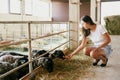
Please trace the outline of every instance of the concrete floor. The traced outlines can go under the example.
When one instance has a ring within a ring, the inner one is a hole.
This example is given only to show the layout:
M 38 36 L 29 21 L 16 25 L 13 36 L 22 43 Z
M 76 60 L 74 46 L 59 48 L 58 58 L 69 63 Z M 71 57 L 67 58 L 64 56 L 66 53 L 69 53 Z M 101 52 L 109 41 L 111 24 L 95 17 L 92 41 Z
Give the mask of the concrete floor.
M 93 74 L 88 76 L 86 76 L 88 77 L 82 80 L 120 80 L 120 35 L 118 36 L 119 35 L 115 36 L 117 35 L 113 36 L 112 34 L 111 38 L 112 40 L 111 44 L 113 51 L 110 56 L 109 59 L 107 66 L 102 68 L 103 67 L 97 66 L 91 68 L 93 69 L 90 69 L 91 73 L 94 72 L 94 76 Z

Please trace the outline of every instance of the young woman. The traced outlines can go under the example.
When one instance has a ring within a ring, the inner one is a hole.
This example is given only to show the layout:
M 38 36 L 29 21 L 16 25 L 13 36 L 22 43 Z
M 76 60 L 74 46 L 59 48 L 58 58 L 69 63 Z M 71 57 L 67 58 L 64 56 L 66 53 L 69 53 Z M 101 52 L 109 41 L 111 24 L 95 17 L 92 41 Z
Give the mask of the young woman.
M 111 41 L 110 37 L 107 31 L 104 26 L 95 24 L 90 17 L 86 15 L 87 16 L 83 16 L 82 19 L 81 23 L 83 27 L 82 26 L 83 34 L 84 35 L 80 46 L 74 51 L 70 54 L 64 57 L 68 59 L 70 58 L 74 55 L 80 51 L 84 48 L 84 51 L 85 55 L 90 56 L 96 60 L 93 62 L 93 65 L 96 66 L 100 60 L 102 60 L 102 64 L 99 66 L 104 67 L 105 67 L 108 61 L 108 57 L 111 52 L 111 48 L 109 44 Z M 87 38 L 90 38 L 94 44 L 92 45 L 94 46 L 85 47 L 85 46 L 87 42 Z

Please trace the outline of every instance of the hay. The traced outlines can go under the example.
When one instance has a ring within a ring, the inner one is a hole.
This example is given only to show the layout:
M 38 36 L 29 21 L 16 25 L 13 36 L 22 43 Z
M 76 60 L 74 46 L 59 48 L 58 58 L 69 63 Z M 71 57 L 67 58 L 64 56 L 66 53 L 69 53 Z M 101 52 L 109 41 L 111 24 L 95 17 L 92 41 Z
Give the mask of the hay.
M 43 69 L 41 69 L 39 73 L 36 75 L 36 79 L 34 80 L 80 80 L 84 77 L 88 77 L 89 73 L 90 75 L 92 71 L 90 71 L 92 59 L 88 57 L 81 53 L 78 53 L 80 54 L 74 56 L 73 58 L 69 60 L 65 60 L 55 59 L 54 62 L 54 71 L 51 73 L 49 73 Z

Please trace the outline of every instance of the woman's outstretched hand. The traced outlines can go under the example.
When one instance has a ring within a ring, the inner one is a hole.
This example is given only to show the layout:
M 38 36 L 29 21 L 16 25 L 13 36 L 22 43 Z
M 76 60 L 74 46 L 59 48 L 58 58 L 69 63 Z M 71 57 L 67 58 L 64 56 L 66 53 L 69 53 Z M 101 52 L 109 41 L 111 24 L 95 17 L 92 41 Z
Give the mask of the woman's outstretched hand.
M 64 58 L 69 59 L 75 54 L 70 53 L 72 54 L 70 54 L 66 56 L 64 56 Z

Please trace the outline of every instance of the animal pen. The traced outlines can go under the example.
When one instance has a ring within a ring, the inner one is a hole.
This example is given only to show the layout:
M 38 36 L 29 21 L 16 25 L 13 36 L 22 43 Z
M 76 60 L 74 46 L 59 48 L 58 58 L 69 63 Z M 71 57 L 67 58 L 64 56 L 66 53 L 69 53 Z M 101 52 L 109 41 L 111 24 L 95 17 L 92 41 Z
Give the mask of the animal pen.
M 72 31 L 69 27 L 69 23 L 67 22 L 58 22 L 36 21 L 4 21 L 2 22 L 1 20 L 0 25 L 0 51 L 11 51 L 18 52 L 22 54 L 30 56 L 29 57 L 29 61 L 5 73 L 0 75 L 0 78 L 6 77 L 8 75 L 12 73 L 29 64 L 29 73 L 31 73 L 33 71 L 31 62 L 35 60 L 35 59 L 32 59 L 32 50 L 40 50 L 44 49 L 47 50 L 47 54 L 49 52 L 51 52 L 57 49 L 65 51 L 69 49 L 70 36 L 70 31 Z M 40 56 L 36 58 L 37 59 L 41 57 L 42 56 Z M 21 80 L 24 79 L 23 77 Z

